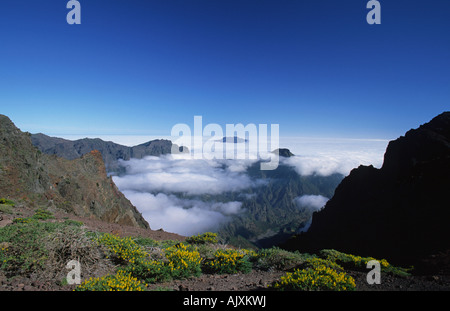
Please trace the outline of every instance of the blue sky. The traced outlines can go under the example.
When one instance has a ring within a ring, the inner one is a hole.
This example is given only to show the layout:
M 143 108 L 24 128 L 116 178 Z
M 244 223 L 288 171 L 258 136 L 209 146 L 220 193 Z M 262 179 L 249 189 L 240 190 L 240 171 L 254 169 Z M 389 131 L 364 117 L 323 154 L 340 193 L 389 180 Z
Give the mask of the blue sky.
M 395 138 L 450 108 L 450 0 L 415 1 L 397 0 L 393 1 L 381 0 L 382 25 L 367 25 L 366 18 L 368 11 L 365 0 L 147 0 L 81 0 L 81 25 L 67 25 L 66 20 L 66 0 L 47 0 L 31 1 L 1 0 L 0 5 L 0 113 L 8 115 L 20 129 L 34 133 L 41 132 L 51 135 L 170 135 L 171 127 L 178 123 L 192 124 L 195 115 L 203 115 L 203 123 L 279 124 L 281 136 L 308 136 L 364 138 Z

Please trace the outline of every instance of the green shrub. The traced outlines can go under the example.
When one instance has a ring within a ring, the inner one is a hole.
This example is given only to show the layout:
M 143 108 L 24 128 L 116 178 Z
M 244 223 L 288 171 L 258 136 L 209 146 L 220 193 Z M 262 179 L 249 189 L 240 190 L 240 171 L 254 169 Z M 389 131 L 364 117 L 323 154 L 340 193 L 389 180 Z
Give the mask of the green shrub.
M 0 250 L 0 267 L 8 276 L 19 275 L 28 275 L 32 272 L 43 268 L 48 257 L 48 251 L 46 247 L 47 239 L 52 232 L 59 226 L 52 223 L 41 223 L 29 218 L 16 218 L 13 225 L 0 228 L 0 242 L 9 247 Z
M 73 226 L 80 227 L 84 225 L 84 223 L 83 222 L 69 219 L 67 219 L 62 223 L 65 225 L 69 226 Z
M 0 204 L 5 205 L 13 206 L 15 205 L 14 201 L 4 198 L 0 198 Z
M 255 258 L 255 264 L 257 268 L 264 270 L 275 268 L 275 269 L 284 270 L 291 269 L 299 265 L 304 263 L 306 259 L 310 258 L 312 255 L 297 253 L 299 252 L 292 252 L 278 248 L 279 247 L 271 247 L 273 248 L 259 250 Z
M 249 259 L 252 254 L 251 251 L 246 250 L 242 250 L 224 249 L 226 250 L 218 249 L 214 254 L 214 258 L 211 260 L 205 262 L 205 266 L 206 270 L 213 273 L 226 274 L 234 274 L 240 272 L 245 273 L 249 273 L 252 268 L 252 264 Z
M 19 218 L 14 218 L 13 221 L 14 224 L 24 223 L 25 224 L 30 223 L 35 221 L 35 219 L 31 217 L 21 218 L 23 217 L 17 217 Z
M 345 267 L 350 268 L 355 268 L 365 270 L 367 262 L 371 261 L 376 259 L 372 257 L 365 257 L 357 256 L 350 254 L 343 253 L 332 249 L 325 249 L 320 252 L 320 255 L 328 260 L 338 263 Z M 383 269 L 389 266 L 389 263 L 384 259 L 380 260 L 379 261 Z
M 320 252 L 321 256 L 326 259 L 337 263 L 345 268 L 352 269 L 356 269 L 362 271 L 367 271 L 367 263 L 372 260 L 376 260 L 380 263 L 381 271 L 387 273 L 399 276 L 408 276 L 411 269 L 404 268 L 392 266 L 387 260 L 383 259 L 376 259 L 372 257 L 365 257 L 357 256 L 350 254 L 343 253 L 333 249 L 325 249 Z
M 159 260 L 154 260 L 140 259 L 134 263 L 125 267 L 121 269 L 127 272 L 131 273 L 131 275 L 139 279 L 143 280 L 147 283 L 153 283 L 166 281 L 172 279 L 172 276 L 170 266 L 163 261 Z
M 141 246 L 146 247 L 159 247 L 161 243 L 160 242 L 150 238 L 146 237 L 135 237 L 134 240 L 135 243 Z
M 320 258 L 310 258 L 306 260 L 304 265 L 307 267 L 314 269 L 318 268 L 318 267 L 322 266 L 338 271 L 344 271 L 343 267 L 331 260 L 324 259 Z
M 0 198 L 0 212 L 1 212 L 5 213 L 10 214 L 13 212 L 12 208 L 14 207 L 15 203 L 12 201 L 4 198 Z
M 42 207 L 37 209 L 32 217 L 33 219 L 40 220 L 44 220 L 51 219 L 55 218 L 51 212 L 46 209 Z
M 158 248 L 163 249 L 172 246 L 176 245 L 180 241 L 170 240 L 165 240 L 157 241 L 153 239 L 146 237 L 134 237 L 133 239 L 135 243 L 145 248 Z
M 197 236 L 193 236 L 186 238 L 186 242 L 192 244 L 205 244 L 209 243 L 214 244 L 218 243 L 217 237 L 217 233 L 208 232 L 204 232 L 206 233 L 195 235 Z
M 0 213 L 11 214 L 13 213 L 13 211 L 11 207 L 12 206 L 6 205 L 1 205 L 0 203 Z

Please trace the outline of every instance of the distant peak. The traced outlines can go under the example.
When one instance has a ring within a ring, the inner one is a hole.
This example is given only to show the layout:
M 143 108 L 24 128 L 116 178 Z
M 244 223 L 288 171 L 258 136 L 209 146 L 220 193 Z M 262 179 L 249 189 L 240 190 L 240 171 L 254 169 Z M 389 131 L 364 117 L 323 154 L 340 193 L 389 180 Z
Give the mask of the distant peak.
M 283 157 L 290 157 L 295 156 L 289 149 L 285 148 L 281 148 L 277 149 L 271 152 L 273 153 Z
M 221 140 L 222 142 L 227 143 L 241 143 L 248 142 L 248 140 L 246 139 L 241 138 L 236 136 L 232 137 L 223 137 Z

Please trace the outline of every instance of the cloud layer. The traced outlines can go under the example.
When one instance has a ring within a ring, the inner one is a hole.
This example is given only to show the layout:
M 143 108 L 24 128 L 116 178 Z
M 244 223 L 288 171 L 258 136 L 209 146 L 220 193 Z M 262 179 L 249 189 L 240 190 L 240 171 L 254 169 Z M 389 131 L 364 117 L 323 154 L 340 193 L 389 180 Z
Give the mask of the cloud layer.
M 194 159 L 189 155 L 167 155 L 159 157 L 150 157 L 119 162 L 126 169 L 125 173 L 119 176 L 113 176 L 114 181 L 118 187 L 125 195 L 139 210 L 154 229 L 162 228 L 167 231 L 187 235 L 216 230 L 221 225 L 230 221 L 232 216 L 243 212 L 242 202 L 208 202 L 203 198 L 230 192 L 241 192 L 244 200 L 246 189 L 260 186 L 268 181 L 251 179 L 245 170 L 257 160 L 218 160 Z M 377 167 L 381 166 L 387 141 L 339 140 L 318 140 L 299 139 L 289 142 L 286 146 L 296 146 L 290 150 L 297 156 L 286 158 L 280 157 L 280 163 L 293 167 L 299 175 L 307 175 L 316 174 L 327 176 L 334 173 L 349 174 L 350 170 L 362 164 L 367 165 L 371 164 Z M 322 196 L 306 195 L 295 199 L 297 206 L 311 213 L 323 207 L 328 199 Z
M 143 159 L 133 159 L 129 161 L 120 161 L 121 165 L 127 168 L 125 176 L 118 176 L 114 177 L 114 181 L 120 190 L 133 190 L 145 192 L 182 193 L 189 195 L 216 194 L 239 191 L 251 187 L 258 185 L 245 174 L 246 168 L 253 162 L 249 160 L 216 160 L 188 159 L 167 155 L 159 157 L 147 157 Z
M 199 200 L 181 199 L 175 196 L 162 193 L 155 194 L 132 191 L 128 190 L 123 193 L 134 205 L 136 205 L 143 216 L 149 223 L 151 228 L 156 229 L 162 228 L 166 231 L 173 232 L 183 235 L 188 236 L 208 231 L 212 231 L 231 220 L 230 216 L 235 215 L 243 211 L 241 207 L 242 203 L 234 201 L 225 203 L 219 202 L 204 202 Z
M 286 158 L 281 158 L 281 162 L 287 165 L 293 166 L 300 175 L 307 175 L 316 174 L 324 176 L 328 176 L 334 173 L 339 173 L 344 175 L 348 175 L 352 169 L 362 165 L 372 165 L 378 168 L 382 166 L 384 154 L 389 141 L 385 140 L 340 139 L 323 139 L 301 138 L 286 139 L 285 143 L 296 146 L 290 150 L 297 156 Z
M 147 157 L 143 159 L 133 159 L 129 161 L 121 161 L 120 164 L 126 168 L 126 174 L 113 177 L 115 183 L 124 194 L 138 209 L 149 223 L 151 227 L 155 229 L 162 228 L 167 231 L 189 236 L 195 234 L 207 231 L 212 231 L 231 220 L 231 216 L 243 212 L 242 202 L 233 201 L 227 202 L 203 201 L 194 197 L 216 195 L 228 192 L 236 192 L 263 184 L 263 181 L 254 181 L 245 173 L 247 168 L 254 161 L 244 160 L 214 160 L 192 159 L 182 156 L 165 155 L 160 157 Z

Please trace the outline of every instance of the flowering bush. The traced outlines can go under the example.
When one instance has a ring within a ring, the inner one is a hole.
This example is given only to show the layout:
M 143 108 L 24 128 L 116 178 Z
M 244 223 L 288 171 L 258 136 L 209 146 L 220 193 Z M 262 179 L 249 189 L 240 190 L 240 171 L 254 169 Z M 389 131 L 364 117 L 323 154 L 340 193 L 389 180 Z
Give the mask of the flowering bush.
M 354 280 L 351 276 L 347 276 L 345 272 L 338 272 L 331 268 L 324 265 L 317 265 L 313 267 L 315 268 L 297 269 L 292 273 L 289 272 L 273 285 L 274 289 L 281 290 L 324 290 L 343 291 L 354 290 L 356 286 Z
M 168 260 L 168 265 L 170 269 L 171 275 L 176 278 L 184 278 L 192 276 L 199 276 L 201 273 L 201 265 L 202 259 L 199 252 L 195 249 L 189 249 L 184 243 L 180 243 L 166 249 L 165 250 L 165 255 Z
M 8 249 L 10 245 L 8 242 L 3 242 L 1 243 L 0 244 L 0 269 L 3 269 L 3 265 L 7 266 L 7 263 L 10 259 L 10 257 L 8 253 Z
M 125 265 L 124 270 L 128 272 L 135 277 L 151 282 L 161 281 L 173 278 L 184 278 L 192 276 L 197 276 L 201 274 L 201 257 L 198 251 L 192 246 L 189 247 L 182 243 L 179 243 L 173 246 L 167 247 L 164 251 L 165 260 L 152 260 L 150 255 L 130 237 L 123 238 L 110 234 L 104 234 L 97 238 L 98 243 L 106 246 L 109 250 L 113 258 L 120 263 Z
M 376 259 L 372 257 L 365 257 L 357 256 L 350 254 L 343 253 L 332 249 L 326 249 L 321 251 L 321 256 L 325 258 L 330 261 L 332 261 L 347 268 L 354 268 L 358 269 L 362 271 L 367 271 L 367 263 L 372 260 L 376 260 L 380 263 L 381 271 L 399 276 L 405 276 L 409 275 L 409 269 L 402 268 L 393 266 L 385 259 Z
M 365 257 L 357 256 L 350 254 L 343 253 L 332 249 L 321 250 L 321 255 L 327 259 L 341 264 L 352 268 L 361 268 L 365 269 L 367 262 L 371 261 L 376 259 L 372 257 Z M 385 259 L 381 259 L 380 264 L 385 268 L 389 266 L 389 263 Z
M 251 255 L 251 251 L 245 250 L 239 250 L 228 249 L 224 250 L 220 249 L 214 253 L 214 257 L 212 260 L 205 263 L 206 268 L 212 271 L 212 272 L 222 274 L 227 273 L 231 274 L 241 272 L 246 273 L 250 272 L 252 268 L 252 264 L 249 260 L 249 256 Z
M 27 224 L 33 222 L 34 220 L 33 218 L 29 217 L 24 218 L 18 217 L 19 218 L 14 218 L 13 221 L 14 224 L 21 223 Z
M 325 259 L 319 258 L 310 258 L 305 261 L 305 266 L 311 268 L 315 269 L 321 267 L 319 266 L 324 266 L 328 268 L 330 268 L 337 271 L 343 271 L 344 269 L 340 265 L 333 261 Z
M 148 255 L 139 245 L 134 242 L 132 238 L 128 237 L 122 238 L 118 236 L 110 234 L 103 234 L 97 238 L 97 243 L 104 245 L 108 248 L 112 255 L 113 259 L 114 259 L 122 263 L 128 263 L 132 264 L 145 257 Z
M 165 281 L 171 279 L 172 276 L 170 267 L 164 262 L 160 260 L 152 260 L 142 259 L 135 262 L 134 264 L 124 267 L 123 270 L 131 273 L 131 275 L 148 283 L 152 283 Z
M 40 220 L 54 219 L 55 218 L 52 213 L 45 208 L 42 207 L 37 209 L 36 210 L 33 216 L 32 217 L 33 219 Z
M 99 278 L 90 278 L 81 283 L 80 285 L 75 288 L 75 291 L 142 291 L 145 289 L 146 285 L 131 275 L 132 274 L 122 270 L 120 270 L 114 275 L 107 275 L 103 277 Z
M 13 206 L 15 205 L 14 201 L 4 198 L 0 198 L 0 204 Z

